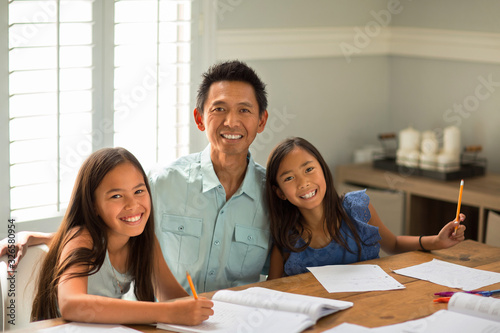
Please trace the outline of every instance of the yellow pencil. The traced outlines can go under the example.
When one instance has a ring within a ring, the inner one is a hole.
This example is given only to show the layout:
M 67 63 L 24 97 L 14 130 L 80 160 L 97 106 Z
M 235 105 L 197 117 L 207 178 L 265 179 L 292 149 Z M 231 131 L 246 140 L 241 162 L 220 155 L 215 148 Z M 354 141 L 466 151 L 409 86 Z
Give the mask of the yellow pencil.
M 188 271 L 186 271 L 186 274 L 188 282 L 192 291 L 193 295 L 195 299 L 198 299 L 198 296 L 196 291 L 191 277 Z
M 458 202 L 457 208 L 456 219 L 455 220 L 460 223 L 460 222 L 459 218 L 461 205 L 462 197 L 464 182 L 464 180 L 462 179 L 460 184 L 460 188 Z M 456 226 L 455 227 L 455 234 L 458 228 L 458 225 Z

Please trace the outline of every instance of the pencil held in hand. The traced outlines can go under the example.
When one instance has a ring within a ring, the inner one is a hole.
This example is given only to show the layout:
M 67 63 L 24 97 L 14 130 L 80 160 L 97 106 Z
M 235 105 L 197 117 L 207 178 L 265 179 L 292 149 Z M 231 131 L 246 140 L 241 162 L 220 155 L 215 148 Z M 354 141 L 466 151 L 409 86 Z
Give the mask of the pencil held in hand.
M 460 188 L 458 201 L 456 217 L 455 222 L 456 220 L 459 224 L 460 222 L 460 212 L 462 197 L 464 182 L 463 178 L 460 183 Z M 454 232 L 456 233 L 458 228 L 458 224 L 456 227 L 455 225 L 455 230 Z
M 186 271 L 186 274 L 188 282 L 192 291 L 193 295 L 195 299 L 198 299 L 198 296 L 193 283 L 192 280 L 192 279 L 188 271 Z

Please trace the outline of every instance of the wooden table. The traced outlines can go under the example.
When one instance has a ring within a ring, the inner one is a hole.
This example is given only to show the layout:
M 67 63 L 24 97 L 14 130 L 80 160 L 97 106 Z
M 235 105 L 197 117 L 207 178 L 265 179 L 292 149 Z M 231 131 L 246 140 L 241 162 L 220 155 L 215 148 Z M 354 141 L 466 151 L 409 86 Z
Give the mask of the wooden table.
M 311 273 L 307 273 L 275 280 L 262 282 L 240 287 L 230 288 L 234 290 L 240 290 L 255 286 L 263 287 L 292 293 L 316 296 L 354 302 L 354 307 L 333 314 L 320 319 L 314 327 L 306 332 L 310 333 L 321 332 L 345 322 L 362 325 L 368 327 L 375 327 L 393 324 L 428 316 L 439 310 L 447 308 L 447 304 L 433 304 L 434 292 L 449 290 L 455 290 L 432 283 L 392 273 L 395 270 L 429 261 L 434 258 L 461 265 L 500 273 L 500 247 L 494 247 L 471 240 L 467 240 L 452 248 L 428 253 L 415 251 L 363 262 L 359 264 L 377 264 L 386 272 L 400 282 L 405 285 L 406 289 L 387 291 L 328 293 Z M 32 323 L 27 332 L 36 329 L 58 325 L 66 322 L 60 319 Z M 126 325 L 142 332 L 168 332 L 164 330 L 156 330 L 153 326 L 141 325 Z M 500 283 L 484 287 L 484 290 L 495 289 L 500 289 Z M 201 294 L 210 298 L 214 292 Z

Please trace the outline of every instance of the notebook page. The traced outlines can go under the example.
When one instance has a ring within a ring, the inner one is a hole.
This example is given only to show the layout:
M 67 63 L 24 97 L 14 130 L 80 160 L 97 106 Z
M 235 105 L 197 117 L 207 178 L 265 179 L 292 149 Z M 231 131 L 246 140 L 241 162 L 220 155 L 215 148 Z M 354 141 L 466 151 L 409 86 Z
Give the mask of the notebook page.
M 475 295 L 466 293 L 455 293 L 450 300 L 448 304 L 448 310 L 461 313 L 468 314 L 470 315 L 500 322 L 500 299 Z
M 282 292 L 270 289 L 258 287 L 254 287 L 239 291 L 234 291 L 224 290 L 218 291 L 212 299 L 225 301 L 225 302 L 268 309 L 275 309 L 283 311 L 304 313 L 311 317 L 315 321 L 321 317 L 350 307 L 354 304 L 351 302 L 341 301 L 318 297 Z
M 213 333 L 254 332 L 260 332 L 264 333 L 269 332 L 300 332 L 308 327 L 312 326 L 314 323 L 307 315 L 303 314 L 255 308 L 234 304 L 227 303 L 214 300 L 214 315 L 200 325 L 194 326 L 177 325 L 161 323 L 157 324 L 157 328 L 175 331 L 177 332 L 196 333 L 208 332 Z

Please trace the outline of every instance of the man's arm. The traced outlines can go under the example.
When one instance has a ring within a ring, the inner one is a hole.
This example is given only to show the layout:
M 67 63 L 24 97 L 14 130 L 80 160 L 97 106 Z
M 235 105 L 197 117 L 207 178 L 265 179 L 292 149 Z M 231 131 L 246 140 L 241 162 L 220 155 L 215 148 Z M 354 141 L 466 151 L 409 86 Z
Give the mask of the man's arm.
M 9 269 L 15 269 L 22 258 L 25 254 L 29 246 L 44 244 L 50 245 L 54 234 L 52 233 L 34 232 L 25 231 L 16 233 L 16 240 L 15 244 L 9 242 L 9 238 L 6 238 L 0 241 L 0 257 L 8 253 L 12 256 L 11 250 L 12 246 L 15 246 L 15 257 L 13 265 L 9 265 Z

